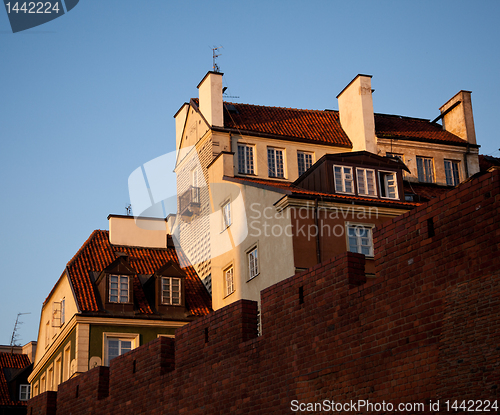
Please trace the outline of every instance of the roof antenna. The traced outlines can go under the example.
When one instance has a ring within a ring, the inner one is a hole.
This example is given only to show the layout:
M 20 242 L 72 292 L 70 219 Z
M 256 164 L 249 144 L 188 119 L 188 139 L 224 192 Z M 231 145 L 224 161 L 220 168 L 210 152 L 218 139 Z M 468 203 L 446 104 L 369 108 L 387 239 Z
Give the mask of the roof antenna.
M 19 322 L 19 318 L 21 315 L 32 314 L 30 313 L 18 313 L 12 335 L 10 345 L 12 347 L 19 346 L 21 345 L 17 344 L 17 341 L 19 337 L 18 332 L 17 334 L 19 324 L 20 325 L 23 324 L 20 320 Z
M 132 214 L 132 206 L 133 205 L 129 204 L 125 206 L 126 214 L 127 216 L 131 216 Z
M 213 54 L 213 71 L 217 73 L 220 73 L 220 69 L 217 63 L 216 62 L 217 57 L 221 56 L 221 53 L 217 53 L 218 50 L 224 48 L 221 46 L 217 46 L 219 47 L 214 47 L 212 48 Z

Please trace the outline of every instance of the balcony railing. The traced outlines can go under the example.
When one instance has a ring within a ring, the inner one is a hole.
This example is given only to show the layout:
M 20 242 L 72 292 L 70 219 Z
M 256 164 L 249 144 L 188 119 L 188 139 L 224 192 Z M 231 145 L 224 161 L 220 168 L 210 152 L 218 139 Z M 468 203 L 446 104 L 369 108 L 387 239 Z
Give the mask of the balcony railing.
M 181 216 L 185 219 L 189 219 L 195 214 L 199 213 L 200 207 L 200 188 L 196 187 L 190 186 L 187 191 L 182 194 L 179 198 L 179 208 Z

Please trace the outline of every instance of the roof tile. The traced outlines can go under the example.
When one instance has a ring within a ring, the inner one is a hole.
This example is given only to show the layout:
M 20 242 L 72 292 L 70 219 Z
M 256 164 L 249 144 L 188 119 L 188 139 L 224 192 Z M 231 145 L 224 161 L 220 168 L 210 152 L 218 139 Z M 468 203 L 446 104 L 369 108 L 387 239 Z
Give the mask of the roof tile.
M 186 307 L 195 315 L 205 315 L 211 311 L 211 299 L 203 284 L 193 268 L 181 253 L 179 257 L 175 248 L 148 248 L 112 245 L 109 241 L 109 231 L 95 230 L 67 265 L 69 277 L 73 286 L 80 310 L 84 312 L 95 312 L 99 311 L 97 296 L 90 278 L 90 272 L 100 272 L 112 263 L 117 257 L 114 251 L 118 250 L 128 255 L 130 259 L 130 265 L 138 274 L 150 275 L 157 271 L 160 267 L 170 261 L 180 264 L 187 274 L 185 291 L 186 297 Z M 147 300 L 137 275 L 133 282 L 134 297 L 142 314 L 154 314 Z

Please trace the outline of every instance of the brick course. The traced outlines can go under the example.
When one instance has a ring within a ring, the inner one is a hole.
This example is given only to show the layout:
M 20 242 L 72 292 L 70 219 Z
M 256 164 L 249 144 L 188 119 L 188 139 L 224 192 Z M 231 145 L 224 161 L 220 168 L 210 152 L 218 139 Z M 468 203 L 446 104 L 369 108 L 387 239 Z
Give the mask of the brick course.
M 445 399 L 500 400 L 500 227 L 500 170 L 493 170 L 392 221 L 375 231 L 375 243 L 377 279 L 365 279 L 364 256 L 348 252 L 266 289 L 261 294 L 262 335 L 257 337 L 257 306 L 255 302 L 241 300 L 179 329 L 175 339 L 161 338 L 113 360 L 110 367 L 95 368 L 59 386 L 58 392 L 43 393 L 29 402 L 28 414 L 239 414 L 291 414 L 291 400 L 312 403 L 327 399 L 339 402 L 368 398 L 373 403 L 424 403 L 427 414 L 440 411 L 429 411 L 429 403 L 440 399 L 442 413 Z

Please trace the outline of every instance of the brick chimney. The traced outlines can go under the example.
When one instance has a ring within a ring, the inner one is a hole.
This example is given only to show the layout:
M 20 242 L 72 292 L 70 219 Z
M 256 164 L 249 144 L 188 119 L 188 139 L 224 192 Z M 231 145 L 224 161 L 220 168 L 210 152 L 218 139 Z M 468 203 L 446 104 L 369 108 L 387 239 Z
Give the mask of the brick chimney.
M 210 126 L 223 127 L 223 116 L 222 79 L 223 73 L 209 71 L 197 87 L 199 90 L 199 101 L 201 113 L 210 125 Z
M 447 131 L 456 135 L 465 140 L 471 144 L 477 144 L 476 139 L 471 100 L 471 92 L 462 90 L 453 97 L 440 108 L 443 121 L 443 128 Z
M 340 121 L 342 127 L 353 144 L 353 151 L 360 151 L 365 150 L 376 154 L 377 152 L 372 94 L 371 81 L 371 76 L 359 74 L 339 93 L 337 97 L 339 105 Z

